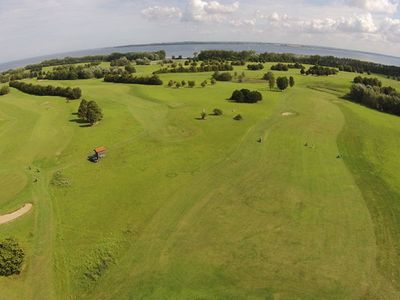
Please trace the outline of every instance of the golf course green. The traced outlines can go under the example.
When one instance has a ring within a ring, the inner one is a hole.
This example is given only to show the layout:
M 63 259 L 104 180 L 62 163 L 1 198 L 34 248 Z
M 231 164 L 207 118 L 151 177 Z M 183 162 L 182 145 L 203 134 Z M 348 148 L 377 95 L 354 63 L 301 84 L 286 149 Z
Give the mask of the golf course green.
M 0 215 L 9 214 L 31 202 L 32 208 L 17 219 L 0 225 L 0 240 L 13 236 L 25 251 L 22 274 L 0 278 L 0 299 L 344 299 L 400 299 L 400 117 L 379 112 L 346 100 L 355 73 L 343 72 L 329 76 L 304 76 L 296 69 L 274 72 L 275 76 L 294 76 L 296 85 L 282 92 L 277 89 L 270 90 L 266 81 L 261 79 L 273 63 L 265 63 L 265 70 L 250 71 L 244 66 L 235 66 L 234 71 L 246 73 L 243 82 L 219 82 L 201 87 L 200 82 L 211 79 L 213 72 L 160 74 L 164 84 L 159 86 L 112 83 L 97 79 L 63 81 L 27 79 L 21 81 L 64 87 L 81 87 L 83 99 L 96 101 L 103 111 L 104 119 L 93 127 L 82 124 L 76 114 L 81 100 L 66 101 L 63 97 L 33 96 L 12 88 L 9 94 L 0 97 Z M 235 89 L 259 90 L 264 100 L 254 104 L 238 103 L 227 100 Z M 97 163 L 88 162 L 87 157 L 99 146 L 107 147 L 107 156 Z M 196 80 L 196 87 L 171 88 L 166 85 L 171 80 Z M 149 66 L 136 66 L 137 75 L 149 75 L 160 67 L 153 64 Z M 364 76 L 378 77 L 382 82 L 400 90 L 400 82 L 373 74 Z M 221 116 L 211 114 L 216 107 L 224 111 Z M 204 110 L 209 114 L 203 121 L 200 116 Z M 239 121 L 232 119 L 239 114 L 244 118 Z

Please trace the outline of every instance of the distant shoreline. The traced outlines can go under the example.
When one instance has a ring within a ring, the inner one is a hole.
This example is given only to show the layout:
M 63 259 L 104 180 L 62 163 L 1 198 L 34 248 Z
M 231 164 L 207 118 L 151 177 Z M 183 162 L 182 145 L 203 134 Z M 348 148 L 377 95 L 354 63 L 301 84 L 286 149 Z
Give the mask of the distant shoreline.
M 38 63 L 44 60 L 69 56 L 75 57 L 91 55 L 111 54 L 113 52 L 134 52 L 158 50 L 165 49 L 168 57 L 181 55 L 185 57 L 193 55 L 193 52 L 198 52 L 204 50 L 231 50 L 235 51 L 252 50 L 260 52 L 292 53 L 298 55 L 315 55 L 357 59 L 364 61 L 369 61 L 385 65 L 400 66 L 400 57 L 393 56 L 389 55 L 356 50 L 351 50 L 322 46 L 280 43 L 256 42 L 212 41 L 208 42 L 198 41 L 184 41 L 182 42 L 169 42 L 141 44 L 123 45 L 91 49 L 79 50 L 40 56 L 0 63 L 0 71 L 27 66 L 25 65 Z

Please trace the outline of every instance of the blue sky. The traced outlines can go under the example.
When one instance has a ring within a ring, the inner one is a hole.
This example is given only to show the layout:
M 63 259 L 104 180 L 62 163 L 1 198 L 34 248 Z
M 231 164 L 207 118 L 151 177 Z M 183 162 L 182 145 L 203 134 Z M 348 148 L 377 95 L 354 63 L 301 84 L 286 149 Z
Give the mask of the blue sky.
M 251 41 L 307 44 L 361 50 L 400 56 L 400 13 L 398 0 L 288 0 L 282 1 L 256 0 L 88 0 L 0 0 L 0 21 L 2 25 L 0 31 L 0 62 L 53 53 L 100 47 L 139 43 L 185 41 L 189 40 L 204 41 Z

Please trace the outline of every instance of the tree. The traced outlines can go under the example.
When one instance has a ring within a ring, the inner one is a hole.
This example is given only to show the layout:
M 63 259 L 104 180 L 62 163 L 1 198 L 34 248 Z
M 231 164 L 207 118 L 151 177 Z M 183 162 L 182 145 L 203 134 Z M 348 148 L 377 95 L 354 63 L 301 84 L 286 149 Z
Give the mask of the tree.
M 188 85 L 190 88 L 194 88 L 196 84 L 195 81 L 188 81 Z
M 136 73 L 136 69 L 135 68 L 132 64 L 129 64 L 125 66 L 125 71 L 126 71 L 131 74 L 134 73 Z
M 87 121 L 92 125 L 101 120 L 103 117 L 102 111 L 95 101 L 89 101 L 87 105 L 87 109 L 86 120 Z
M 210 82 L 211 82 L 212 85 L 215 85 L 216 83 L 216 81 L 213 77 Z
M 4 86 L 0 88 L 0 96 L 8 94 L 10 91 L 9 87 L 8 86 Z
M 271 73 L 268 80 L 270 90 L 272 90 L 275 86 L 275 82 L 276 82 L 274 74 L 271 71 Z
M 236 102 L 244 102 L 244 97 L 243 93 L 239 90 L 235 90 L 230 98 L 230 100 L 232 100 Z
M 203 81 L 201 84 L 201 85 L 203 88 L 206 87 L 207 83 L 207 81 Z
M 267 81 L 269 81 L 269 79 L 273 76 L 275 75 L 270 71 L 268 72 L 265 74 L 264 73 L 263 79 Z
M 17 274 L 20 274 L 22 267 L 24 256 L 24 251 L 19 245 L 16 240 L 10 238 L 0 241 L 0 276 L 9 276 Z
M 303 67 L 300 71 L 301 75 L 303 75 L 307 72 L 305 72 L 305 68 Z
M 79 99 L 81 96 L 81 89 L 79 88 L 73 88 L 71 92 L 71 96 L 67 98 L 74 99 Z
M 293 87 L 295 85 L 295 81 L 293 77 L 291 76 L 290 75 L 289 82 L 290 87 Z
M 168 84 L 168 87 L 173 87 L 175 83 L 173 80 L 170 80 Z
M 185 87 L 186 86 L 186 82 L 187 81 L 183 80 L 181 82 L 182 87 Z
M 176 82 L 175 86 L 178 90 L 181 86 L 181 83 L 180 82 Z
M 84 99 L 83 98 L 78 109 L 78 111 L 77 113 L 80 119 L 85 120 L 86 120 L 87 113 L 88 107 L 88 102 Z
M 278 77 L 276 81 L 278 87 L 281 91 L 285 90 L 288 86 L 289 85 L 289 81 L 287 77 L 286 76 L 284 77 Z
M 206 119 L 207 115 L 206 111 L 205 110 L 204 108 L 201 114 L 201 119 L 204 120 Z

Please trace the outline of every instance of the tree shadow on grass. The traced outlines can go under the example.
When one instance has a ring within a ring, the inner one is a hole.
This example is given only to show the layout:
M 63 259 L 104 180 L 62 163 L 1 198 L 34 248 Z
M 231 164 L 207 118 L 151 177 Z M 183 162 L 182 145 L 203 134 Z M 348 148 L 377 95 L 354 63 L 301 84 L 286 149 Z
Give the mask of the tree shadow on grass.
M 200 117 L 197 117 L 193 119 L 203 121 L 206 120 Z
M 71 122 L 72 122 L 80 124 L 86 124 L 88 123 L 84 120 L 80 119 L 76 118 L 78 119 L 72 119 L 68 121 Z
M 92 125 L 90 124 L 85 124 L 83 125 L 78 126 L 82 128 L 92 127 Z

